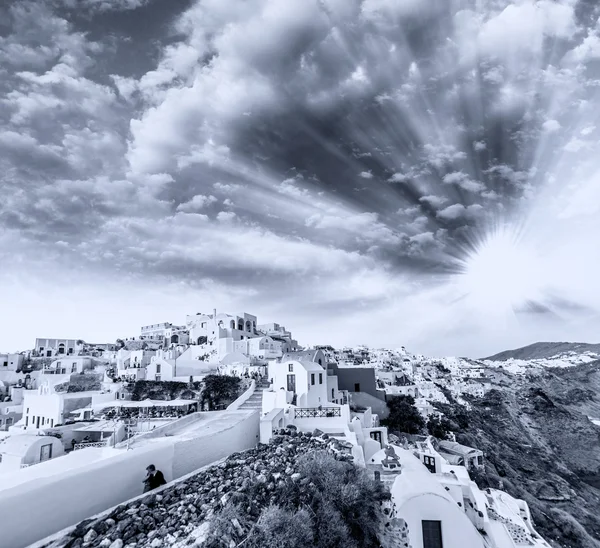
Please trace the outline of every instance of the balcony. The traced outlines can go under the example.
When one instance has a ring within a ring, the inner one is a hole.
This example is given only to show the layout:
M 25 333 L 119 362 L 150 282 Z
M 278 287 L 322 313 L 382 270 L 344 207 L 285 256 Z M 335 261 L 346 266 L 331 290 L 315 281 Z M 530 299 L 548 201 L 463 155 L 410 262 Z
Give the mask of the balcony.
M 341 408 L 337 407 L 326 407 L 322 408 L 295 408 L 295 418 L 326 418 L 341 417 Z

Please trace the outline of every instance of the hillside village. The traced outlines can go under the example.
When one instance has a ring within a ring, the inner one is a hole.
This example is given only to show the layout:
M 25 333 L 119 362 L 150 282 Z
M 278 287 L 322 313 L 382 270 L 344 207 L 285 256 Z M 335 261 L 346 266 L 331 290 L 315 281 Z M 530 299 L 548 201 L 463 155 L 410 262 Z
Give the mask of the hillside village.
M 262 324 L 251 314 L 232 315 L 214 312 L 188 316 L 184 325 L 165 323 L 142 326 L 138 336 L 109 343 L 88 343 L 81 339 L 37 339 L 31 351 L 0 356 L 0 514 L 3 518 L 0 548 L 20 548 L 31 545 L 60 547 L 210 546 L 210 529 L 235 490 L 267 489 L 272 495 L 290 482 L 303 484 L 305 474 L 285 455 L 318 451 L 358 468 L 385 493 L 377 510 L 379 545 L 419 548 L 550 546 L 536 531 L 528 504 L 503 492 L 501 484 L 481 489 L 475 480 L 487 466 L 482 449 L 457 443 L 446 407 L 455 404 L 466 410 L 491 391 L 495 371 L 507 364 L 458 358 L 435 359 L 411 353 L 405 349 L 335 348 L 326 345 L 303 349 L 286 328 L 276 323 Z M 164 474 L 167 484 L 154 498 L 140 497 L 145 467 L 153 462 Z M 230 539 L 221 546 L 236 546 L 254 525 L 252 511 L 228 533 Z M 409 406 L 419 427 L 412 432 L 394 410 L 398 402 Z M 156 511 L 171 516 L 170 523 L 151 533 Z M 210 480 L 217 473 L 224 481 Z

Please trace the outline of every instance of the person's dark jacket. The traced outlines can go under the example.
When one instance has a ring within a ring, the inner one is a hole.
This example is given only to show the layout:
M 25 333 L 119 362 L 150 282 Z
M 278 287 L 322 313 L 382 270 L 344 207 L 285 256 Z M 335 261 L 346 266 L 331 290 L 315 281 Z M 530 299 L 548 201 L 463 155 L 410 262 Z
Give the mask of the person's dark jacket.
M 158 470 L 153 474 L 148 475 L 144 481 L 145 486 L 144 487 L 144 493 L 155 489 L 167 483 L 162 472 Z

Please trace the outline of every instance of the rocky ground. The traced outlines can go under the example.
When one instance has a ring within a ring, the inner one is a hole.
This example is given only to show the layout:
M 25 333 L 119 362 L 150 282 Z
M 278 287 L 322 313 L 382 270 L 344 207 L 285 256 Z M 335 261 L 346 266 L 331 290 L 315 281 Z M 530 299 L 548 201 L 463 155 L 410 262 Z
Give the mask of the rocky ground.
M 48 544 L 44 548 L 140 548 L 170 546 L 181 548 L 185 546 L 202 546 L 209 532 L 211 519 L 225 508 L 231 508 L 231 502 L 244 509 L 245 520 L 231 519 L 233 532 L 230 544 L 235 547 L 248 532 L 248 523 L 259 516 L 265 507 L 278 503 L 278 497 L 287 484 L 302 485 L 309 482 L 299 472 L 298 463 L 301 456 L 320 452 L 335 453 L 337 460 L 347 461 L 351 458 L 335 452 L 336 442 L 316 431 L 314 435 L 298 433 L 291 430 L 276 436 L 269 445 L 260 445 L 254 449 L 231 455 L 224 462 L 172 486 L 164 488 L 155 494 L 150 494 L 129 504 L 122 505 L 96 519 L 83 521 L 64 537 Z
M 493 377 L 492 390 L 482 399 L 469 399 L 473 409 L 468 413 L 468 426 L 461 428 L 457 438 L 459 442 L 483 449 L 486 457 L 486 473 L 475 478 L 481 486 L 499 487 L 528 502 L 539 533 L 555 546 L 573 548 L 600 548 L 600 491 L 592 486 L 595 478 L 600 478 L 600 427 L 593 425 L 586 415 L 600 416 L 600 362 L 566 369 L 538 369 L 525 376 L 516 376 L 494 368 L 487 372 Z M 453 413 L 453 405 L 442 406 L 449 416 Z

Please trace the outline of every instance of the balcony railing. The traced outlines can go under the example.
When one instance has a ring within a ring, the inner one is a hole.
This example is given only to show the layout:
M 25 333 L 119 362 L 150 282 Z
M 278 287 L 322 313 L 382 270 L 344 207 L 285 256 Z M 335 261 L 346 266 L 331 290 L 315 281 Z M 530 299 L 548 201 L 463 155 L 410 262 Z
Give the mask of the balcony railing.
M 106 447 L 107 445 L 107 441 L 105 440 L 106 441 L 95 442 L 91 442 L 79 443 L 75 444 L 74 449 L 75 450 L 77 450 L 92 447 Z
M 324 418 L 341 417 L 341 408 L 337 407 L 327 407 L 323 408 L 295 408 L 295 418 Z

